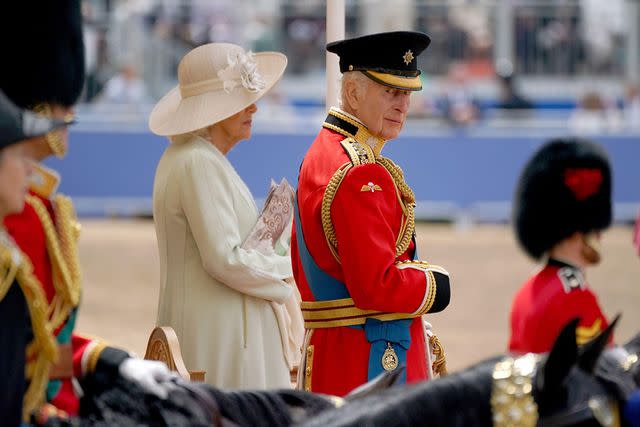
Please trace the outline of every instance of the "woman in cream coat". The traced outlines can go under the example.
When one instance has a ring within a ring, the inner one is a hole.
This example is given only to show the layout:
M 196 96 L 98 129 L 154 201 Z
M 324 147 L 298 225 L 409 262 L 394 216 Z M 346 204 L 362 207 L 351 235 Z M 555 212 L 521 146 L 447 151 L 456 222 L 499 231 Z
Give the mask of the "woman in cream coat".
M 238 141 L 250 138 L 252 116 L 256 110 L 255 102 L 279 80 L 286 66 L 286 56 L 276 52 L 248 53 L 234 44 L 212 43 L 195 48 L 183 58 L 178 67 L 179 84 L 158 103 L 151 114 L 149 124 L 154 133 L 167 136 L 172 141 L 160 160 L 154 181 L 153 202 L 154 219 L 160 255 L 161 277 L 158 324 L 172 326 L 177 333 L 187 368 L 206 371 L 206 383 L 223 388 L 269 388 L 290 387 L 290 370 L 298 361 L 303 329 L 296 287 L 288 281 L 292 275 L 289 257 L 262 254 L 256 251 L 243 249 L 241 245 L 258 219 L 258 210 L 249 190 L 226 158 L 228 152 Z

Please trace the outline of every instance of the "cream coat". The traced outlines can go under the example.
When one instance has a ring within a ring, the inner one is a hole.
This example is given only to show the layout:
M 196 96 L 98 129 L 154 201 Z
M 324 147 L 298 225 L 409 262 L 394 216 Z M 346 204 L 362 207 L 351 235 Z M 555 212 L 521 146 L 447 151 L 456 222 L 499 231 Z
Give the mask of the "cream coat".
M 239 247 L 258 219 L 258 211 L 250 192 L 227 159 L 217 148 L 198 135 L 176 138 L 162 156 L 156 172 L 153 195 L 153 212 L 160 256 L 161 282 L 157 323 L 174 327 L 181 344 L 182 354 L 188 369 L 206 371 L 206 383 L 223 388 L 267 388 L 290 387 L 289 370 L 293 361 L 286 358 L 287 345 L 298 340 L 290 336 L 292 318 L 286 312 L 285 305 L 298 307 L 290 302 L 295 298 L 294 287 L 282 280 L 292 276 L 290 258 L 276 255 L 266 256 L 254 251 L 247 251 Z M 293 315 L 295 334 L 302 332 L 301 318 Z M 288 323 L 289 327 L 279 326 Z

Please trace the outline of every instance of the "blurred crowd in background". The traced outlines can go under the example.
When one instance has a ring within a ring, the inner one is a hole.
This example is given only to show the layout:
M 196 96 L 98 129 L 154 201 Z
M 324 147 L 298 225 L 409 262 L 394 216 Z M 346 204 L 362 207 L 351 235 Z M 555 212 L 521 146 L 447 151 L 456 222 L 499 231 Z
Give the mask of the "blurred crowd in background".
M 346 37 L 381 31 L 412 29 L 426 32 L 433 40 L 426 54 L 420 57 L 425 90 L 412 100 L 412 118 L 436 120 L 443 126 L 466 127 L 500 116 L 545 118 L 560 117 L 574 133 L 640 132 L 640 2 L 635 0 L 422 0 L 346 0 Z M 85 0 L 83 6 L 88 77 L 83 101 L 87 104 L 125 107 L 133 112 L 144 112 L 175 83 L 178 60 L 193 47 L 208 42 L 234 42 L 256 51 L 275 50 L 283 52 L 289 57 L 289 65 L 283 81 L 268 102 L 282 106 L 291 114 L 310 108 L 322 108 L 324 104 L 326 1 L 312 0 Z

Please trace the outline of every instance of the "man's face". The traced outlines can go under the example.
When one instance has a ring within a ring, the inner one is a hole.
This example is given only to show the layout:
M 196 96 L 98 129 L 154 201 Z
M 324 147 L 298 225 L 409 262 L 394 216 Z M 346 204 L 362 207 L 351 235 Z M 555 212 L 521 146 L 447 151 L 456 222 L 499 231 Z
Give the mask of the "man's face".
M 372 134 L 387 140 L 396 138 L 402 129 L 409 109 L 411 92 L 409 91 L 396 89 L 382 85 L 367 78 L 364 92 L 358 107 L 357 116 L 365 125 Z
M 22 212 L 25 196 L 27 192 L 29 182 L 28 179 L 32 171 L 31 160 L 27 153 L 25 142 L 20 142 L 4 148 L 0 151 L 0 215 L 5 215 Z

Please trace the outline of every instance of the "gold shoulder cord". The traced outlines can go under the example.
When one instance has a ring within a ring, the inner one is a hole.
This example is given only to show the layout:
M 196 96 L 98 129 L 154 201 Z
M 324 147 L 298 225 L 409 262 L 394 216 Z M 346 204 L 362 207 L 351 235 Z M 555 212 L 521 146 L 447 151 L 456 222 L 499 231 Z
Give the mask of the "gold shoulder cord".
M 352 163 L 346 163 L 336 171 L 330 180 L 325 190 L 322 202 L 321 211 L 321 217 L 323 229 L 330 250 L 335 259 L 340 262 L 337 250 L 337 240 L 334 227 L 331 218 L 331 206 L 338 188 L 348 171 L 353 167 Z
M 62 306 L 55 309 L 51 320 L 52 328 L 56 329 L 66 318 L 70 310 L 78 305 L 81 289 L 80 269 L 78 264 L 77 241 L 79 234 L 79 228 L 72 204 L 69 198 L 58 194 L 54 200 L 57 230 L 44 204 L 36 197 L 28 195 L 27 201 L 34 209 L 39 218 L 45 233 L 48 252 L 52 261 L 54 286 L 56 291 L 56 297 Z M 52 304 L 52 308 L 58 304 Z
M 398 199 L 403 211 L 404 216 L 399 235 L 396 241 L 396 257 L 402 255 L 409 247 L 415 228 L 415 196 L 410 187 L 406 184 L 402 170 L 389 159 L 384 157 L 375 157 L 370 147 L 356 142 L 353 138 L 347 138 L 341 142 L 352 161 L 345 164 L 334 173 L 327 186 L 322 200 L 321 215 L 323 230 L 332 254 L 340 264 L 337 248 L 338 244 L 331 218 L 331 206 L 339 186 L 349 170 L 354 166 L 369 163 L 378 163 L 388 171 L 394 182 Z
M 30 383 L 24 397 L 23 406 L 23 421 L 28 421 L 30 414 L 34 411 L 44 402 L 46 386 L 48 382 L 49 370 L 52 364 L 57 362 L 58 354 L 57 345 L 47 318 L 47 304 L 45 295 L 41 285 L 33 273 L 33 268 L 29 260 L 19 251 L 19 264 L 10 249 L 0 245 L 0 297 L 4 297 L 15 279 L 21 288 L 26 300 L 29 310 L 32 330 L 34 338 L 26 350 L 28 360 L 33 360 L 30 370 Z M 15 247 L 14 252 L 19 250 Z

